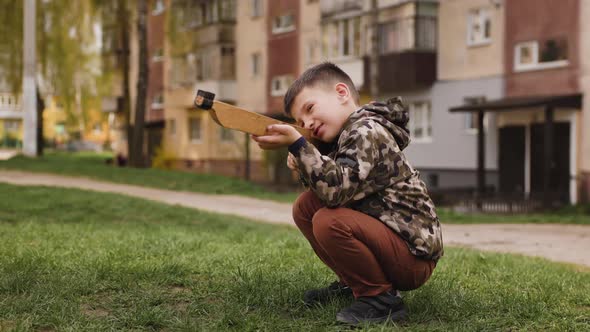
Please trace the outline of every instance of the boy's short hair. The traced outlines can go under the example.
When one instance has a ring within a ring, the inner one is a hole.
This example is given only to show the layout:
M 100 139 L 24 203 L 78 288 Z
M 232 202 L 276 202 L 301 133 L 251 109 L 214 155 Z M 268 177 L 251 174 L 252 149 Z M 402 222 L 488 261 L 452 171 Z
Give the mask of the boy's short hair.
M 294 101 L 297 96 L 304 88 L 314 86 L 317 84 L 322 84 L 336 82 L 341 82 L 347 85 L 356 104 L 359 104 L 359 94 L 349 76 L 337 66 L 330 62 L 323 62 L 308 69 L 298 78 L 294 82 L 289 88 L 284 97 L 284 109 L 286 114 L 291 115 L 291 108 Z

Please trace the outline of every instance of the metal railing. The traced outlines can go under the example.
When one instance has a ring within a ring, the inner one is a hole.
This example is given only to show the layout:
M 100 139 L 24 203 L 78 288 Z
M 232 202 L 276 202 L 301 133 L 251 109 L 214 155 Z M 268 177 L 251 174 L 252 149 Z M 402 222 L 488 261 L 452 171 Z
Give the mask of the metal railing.
M 416 16 L 392 21 L 385 23 L 379 25 L 379 45 L 381 54 L 417 49 L 422 50 L 436 50 L 437 21 L 435 17 Z
M 490 190 L 484 194 L 477 193 L 475 189 L 467 190 L 455 190 L 435 192 L 431 193 L 435 202 L 439 202 L 441 206 L 446 206 L 457 212 L 478 212 L 504 214 L 521 213 L 527 213 L 552 209 L 561 207 L 567 204 L 568 197 L 567 193 L 553 192 L 549 193 L 549 197 L 545 197 L 545 193 L 526 193 L 520 192 L 508 193 L 494 192 Z
M 12 112 L 17 111 L 21 111 L 22 109 L 19 97 L 11 93 L 0 93 L 0 112 L 5 112 L 7 111 Z

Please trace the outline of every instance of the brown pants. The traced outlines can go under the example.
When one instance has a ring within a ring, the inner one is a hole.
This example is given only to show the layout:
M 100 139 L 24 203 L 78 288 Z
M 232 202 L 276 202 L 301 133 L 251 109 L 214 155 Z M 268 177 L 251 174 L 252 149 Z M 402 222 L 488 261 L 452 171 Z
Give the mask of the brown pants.
M 363 296 L 373 296 L 392 289 L 397 290 L 410 290 L 418 288 L 428 280 L 432 273 L 435 266 L 434 261 L 421 259 L 413 255 L 409 250 L 404 240 L 382 222 L 363 213 L 347 208 L 326 208 L 313 192 L 309 191 L 300 195 L 293 207 L 293 217 L 297 226 L 310 243 L 317 256 L 330 268 L 337 274 L 341 282 L 351 287 L 356 298 Z

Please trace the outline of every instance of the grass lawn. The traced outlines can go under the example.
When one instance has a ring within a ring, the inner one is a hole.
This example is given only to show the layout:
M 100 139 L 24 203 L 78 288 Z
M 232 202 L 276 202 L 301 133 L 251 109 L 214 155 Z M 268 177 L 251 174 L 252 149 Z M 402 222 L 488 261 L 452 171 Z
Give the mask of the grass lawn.
M 315 257 L 303 237 L 293 227 L 258 223 L 236 218 L 150 202 L 118 195 L 42 187 L 22 187 L 0 184 L 0 330 L 133 330 L 278 331 L 343 330 L 334 320 L 336 312 L 348 303 L 335 302 L 322 308 L 307 309 L 300 300 L 304 290 L 329 283 L 334 277 Z M 404 295 L 411 314 L 410 321 L 400 328 L 407 331 L 590 330 L 590 274 L 587 270 L 534 258 L 480 252 L 466 249 L 448 248 L 429 282 L 419 290 Z M 377 325 L 366 329 L 380 332 L 384 327 Z
M 215 194 L 233 194 L 285 202 L 293 202 L 298 194 L 294 193 L 280 193 L 270 192 L 261 186 L 241 179 L 207 174 L 199 174 L 179 171 L 155 169 L 139 169 L 123 167 L 117 167 L 105 164 L 107 158 L 112 157 L 111 153 L 97 153 L 83 152 L 79 153 L 49 152 L 42 157 L 34 159 L 23 156 L 18 156 L 5 161 L 0 161 L 0 169 L 6 169 L 57 174 L 71 176 L 81 176 L 99 180 L 172 190 L 188 191 Z
M 213 194 L 233 194 L 290 203 L 296 199 L 299 193 L 281 193 L 271 192 L 260 186 L 244 180 L 214 175 L 200 174 L 169 170 L 124 168 L 109 166 L 104 163 L 105 159 L 112 156 L 111 154 L 49 152 L 43 157 L 36 159 L 19 156 L 6 161 L 0 161 L 0 168 L 36 172 L 50 173 L 73 176 L 81 176 L 106 181 L 165 189 L 198 192 Z M 543 223 L 590 224 L 590 205 L 569 208 L 549 213 L 527 214 L 471 214 L 457 213 L 445 208 L 439 208 L 438 213 L 443 223 Z

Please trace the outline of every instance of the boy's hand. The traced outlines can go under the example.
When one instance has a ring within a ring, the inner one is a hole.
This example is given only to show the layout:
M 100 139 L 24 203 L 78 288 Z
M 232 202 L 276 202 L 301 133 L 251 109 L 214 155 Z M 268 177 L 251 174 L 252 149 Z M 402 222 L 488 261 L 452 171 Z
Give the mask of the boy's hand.
M 298 164 L 294 156 L 290 153 L 288 155 L 287 164 L 288 168 L 292 170 L 293 171 L 298 171 Z
M 261 136 L 257 136 L 253 135 L 252 137 L 258 144 L 262 149 L 277 149 L 283 147 L 289 146 L 297 140 L 302 136 L 296 129 L 289 125 L 279 125 L 275 124 L 267 127 L 267 135 Z

